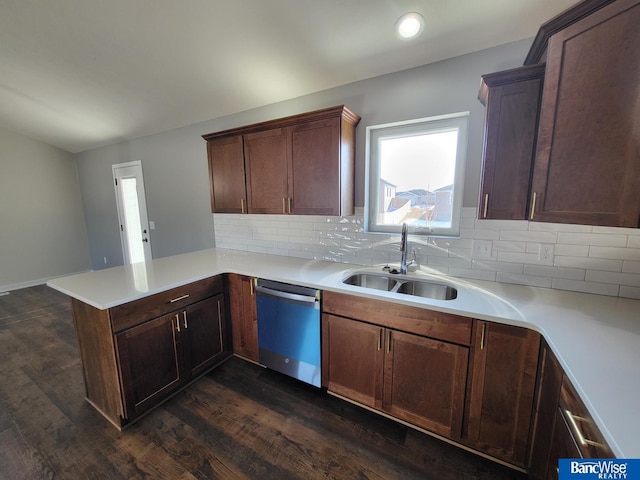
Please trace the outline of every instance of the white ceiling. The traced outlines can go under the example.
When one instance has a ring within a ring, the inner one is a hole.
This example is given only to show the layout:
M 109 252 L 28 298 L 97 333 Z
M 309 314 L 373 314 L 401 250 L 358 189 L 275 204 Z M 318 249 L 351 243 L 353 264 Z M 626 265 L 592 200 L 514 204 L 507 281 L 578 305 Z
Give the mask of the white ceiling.
M 47 0 L 0 0 L 0 126 L 73 152 L 164 131 L 296 97 L 348 83 L 445 59 L 535 35 L 540 24 L 574 4 L 576 0 Z M 409 42 L 396 38 L 393 28 L 397 17 L 409 11 L 419 11 L 426 19 L 425 31 L 419 39 Z

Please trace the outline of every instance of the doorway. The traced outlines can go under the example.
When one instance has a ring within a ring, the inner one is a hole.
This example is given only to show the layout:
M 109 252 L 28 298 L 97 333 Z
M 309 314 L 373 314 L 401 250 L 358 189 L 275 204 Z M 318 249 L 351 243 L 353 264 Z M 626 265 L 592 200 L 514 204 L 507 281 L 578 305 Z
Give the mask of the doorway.
M 150 261 L 152 257 L 147 210 L 141 161 L 135 161 L 112 166 L 122 246 L 124 263 L 129 264 Z

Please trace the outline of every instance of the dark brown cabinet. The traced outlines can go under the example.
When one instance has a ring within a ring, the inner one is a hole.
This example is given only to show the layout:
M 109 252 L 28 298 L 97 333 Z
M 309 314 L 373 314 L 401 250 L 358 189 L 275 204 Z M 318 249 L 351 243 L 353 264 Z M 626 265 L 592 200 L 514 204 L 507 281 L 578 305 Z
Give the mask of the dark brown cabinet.
M 115 341 L 117 356 L 119 362 L 126 418 L 135 418 L 156 405 L 161 400 L 217 362 L 225 352 L 223 339 L 224 327 L 223 320 L 224 300 L 222 294 L 191 305 L 180 310 L 123 331 L 115 335 Z
M 213 277 L 104 310 L 98 309 L 72 298 L 74 322 L 79 346 L 88 401 L 119 429 L 151 409 L 231 354 L 222 277 Z
M 287 131 L 283 128 L 278 128 L 244 135 L 245 151 L 246 183 L 247 187 L 249 208 L 247 213 L 260 214 L 284 214 L 289 213 L 290 204 L 289 187 L 289 145 Z
M 433 432 L 455 439 L 461 438 L 469 349 L 467 345 L 459 345 L 443 339 L 424 336 L 426 332 L 436 333 L 440 330 L 446 338 L 446 319 L 452 319 L 451 336 L 468 341 L 470 336 L 462 333 L 467 324 L 470 332 L 471 319 L 377 301 L 363 302 L 356 297 L 325 292 L 323 300 L 323 384 L 328 390 Z M 368 305 L 367 309 L 358 309 L 359 305 Z M 410 332 L 400 330 L 402 326 Z
M 245 182 L 245 174 L 243 140 L 242 135 L 233 135 L 225 137 L 212 139 L 207 142 L 211 203 L 211 211 L 219 213 L 247 213 L 247 196 Z
M 233 346 L 233 352 L 238 355 L 249 359 L 255 362 L 259 361 L 257 318 L 255 291 L 255 278 L 234 274 L 228 274 L 228 279 Z
M 475 321 L 472 350 L 472 362 L 468 403 L 468 421 L 465 439 L 470 445 L 491 455 L 517 465 L 526 466 L 528 446 L 540 344 L 540 336 L 536 332 L 523 328 L 490 322 Z
M 544 65 L 534 65 L 491 74 L 483 75 L 479 97 L 486 109 L 485 131 L 482 176 L 479 204 L 478 219 L 527 219 L 530 184 L 534 158 L 544 71 Z
M 549 464 L 557 465 L 557 455 L 552 462 L 551 445 L 556 441 L 550 441 L 554 436 L 554 428 L 556 424 L 556 418 L 558 411 L 558 405 L 563 378 L 563 372 L 562 368 L 546 343 L 543 340 L 540 354 L 538 382 L 535 409 L 532 429 L 529 468 L 530 476 L 535 480 L 542 480 L 548 477 Z
M 640 153 L 639 131 L 640 104 L 637 100 L 637 86 L 640 81 L 640 28 L 640 0 L 589 0 L 581 2 L 542 25 L 523 67 L 484 76 L 479 95 L 487 110 L 483 175 L 479 201 L 478 218 L 524 219 L 543 222 L 629 227 L 638 227 L 640 223 Z M 540 74 L 544 69 L 544 81 L 541 88 Z M 533 154 L 533 168 L 529 165 Z
M 115 336 L 116 350 L 120 367 L 120 374 L 123 392 L 125 418 L 134 418 L 153 407 L 163 398 L 172 393 L 185 382 L 186 376 L 180 360 L 182 353 L 181 342 L 177 339 L 175 321 L 172 315 L 166 315 L 157 319 L 149 321 L 120 333 Z
M 325 109 L 215 133 L 202 136 L 207 140 L 211 180 L 212 212 L 223 213 L 348 215 L 353 213 L 355 149 L 355 127 L 361 118 L 343 106 Z M 246 191 L 246 211 L 243 202 L 240 208 L 237 198 L 242 197 Z M 242 164 L 244 190 L 240 182 L 239 169 Z M 233 185 L 225 185 L 226 177 L 234 179 Z M 241 151 L 243 156 L 243 163 L 238 159 Z M 227 207 L 227 196 L 232 207 Z M 242 138 L 242 146 L 237 142 Z M 226 200 L 218 200 L 219 195 Z
M 546 71 L 531 200 L 531 219 L 538 221 L 633 227 L 637 227 L 640 217 L 640 123 L 640 104 L 637 100 L 637 92 L 640 81 L 640 30 L 640 0 L 617 0 L 552 36 L 548 45 Z

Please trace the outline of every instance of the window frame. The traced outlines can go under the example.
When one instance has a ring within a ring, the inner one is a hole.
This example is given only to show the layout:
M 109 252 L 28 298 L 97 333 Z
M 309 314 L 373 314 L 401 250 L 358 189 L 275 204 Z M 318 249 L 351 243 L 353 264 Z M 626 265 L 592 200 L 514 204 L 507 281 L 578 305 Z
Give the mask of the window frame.
M 470 112 L 459 112 L 450 114 L 435 116 L 370 126 L 366 127 L 365 170 L 365 231 L 369 233 L 400 233 L 402 225 L 390 225 L 378 223 L 378 206 L 381 163 L 378 144 L 381 139 L 411 134 L 444 132 L 456 128 L 458 132 L 455 166 L 451 228 L 433 227 L 422 227 L 408 224 L 408 230 L 411 234 L 450 237 L 458 237 L 460 233 L 460 222 L 462 214 L 464 191 L 464 183 Z

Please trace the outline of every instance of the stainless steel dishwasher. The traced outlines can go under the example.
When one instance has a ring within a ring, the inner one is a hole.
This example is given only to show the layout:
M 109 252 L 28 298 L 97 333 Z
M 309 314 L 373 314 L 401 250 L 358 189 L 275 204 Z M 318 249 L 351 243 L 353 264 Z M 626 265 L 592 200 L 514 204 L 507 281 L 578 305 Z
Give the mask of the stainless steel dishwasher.
M 262 279 L 258 279 L 256 289 L 256 298 L 258 325 L 259 362 L 269 368 L 293 377 L 317 387 L 321 387 L 320 336 L 320 290 Z

